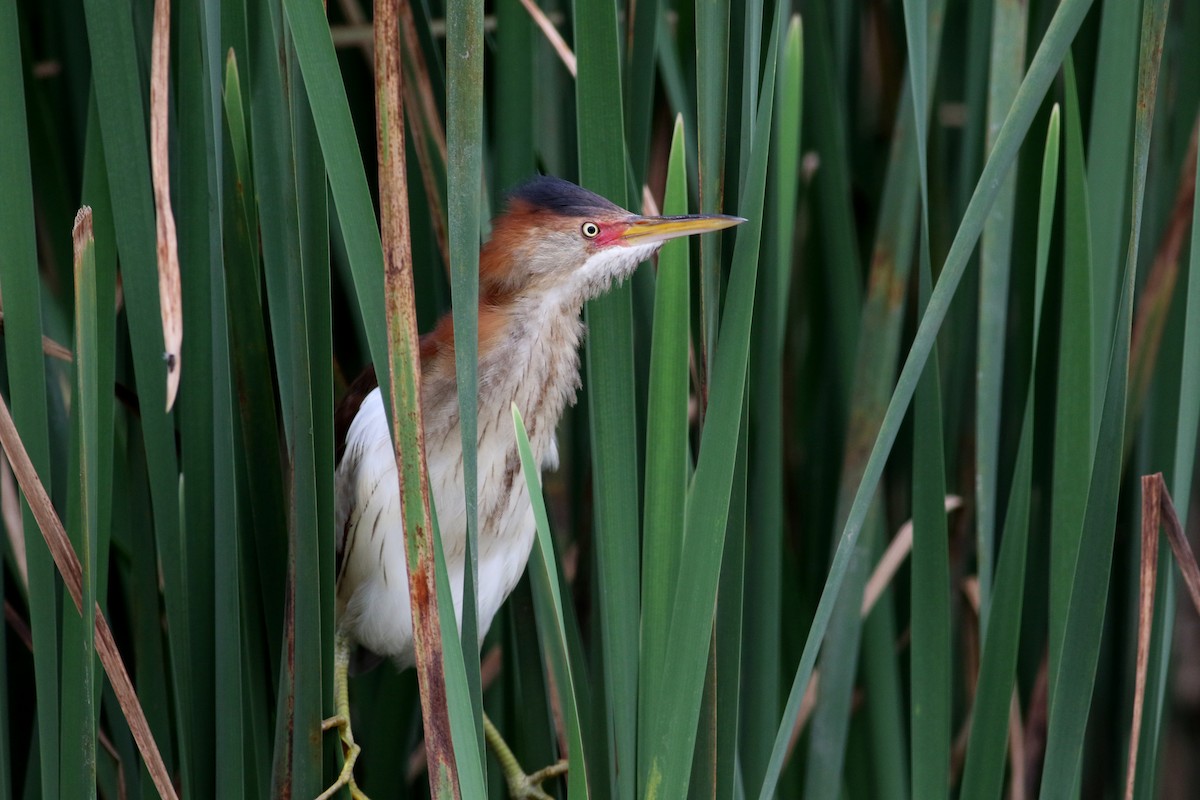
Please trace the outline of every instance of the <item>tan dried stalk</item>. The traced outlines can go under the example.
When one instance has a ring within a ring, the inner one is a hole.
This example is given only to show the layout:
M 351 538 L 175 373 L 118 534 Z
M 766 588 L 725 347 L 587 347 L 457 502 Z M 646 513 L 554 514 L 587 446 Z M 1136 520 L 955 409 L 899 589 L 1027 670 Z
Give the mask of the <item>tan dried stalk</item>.
M 1133 705 L 1127 762 L 1125 800 L 1132 800 L 1135 789 L 1137 754 L 1140 738 L 1154 612 L 1158 565 L 1159 528 L 1165 526 L 1172 551 L 1194 605 L 1200 613 L 1200 570 L 1175 509 L 1161 472 L 1142 477 L 1141 555 L 1137 654 Z
M 180 271 L 175 223 L 171 205 L 168 132 L 169 122 L 168 114 L 170 14 L 170 0 L 156 0 L 154 15 L 152 42 L 150 99 L 151 127 L 151 160 L 156 216 L 157 252 L 160 310 L 162 321 L 166 370 L 166 410 L 170 412 L 177 394 L 181 371 L 182 317 Z
M 434 795 L 444 799 L 461 797 L 450 725 L 436 587 L 433 536 L 420 395 L 421 376 L 416 320 L 404 144 L 404 114 L 399 29 L 399 0 L 376 0 L 374 18 L 375 81 L 381 227 L 385 276 L 385 305 L 388 334 L 388 376 L 392 388 L 392 435 L 408 551 L 407 565 L 416 660 L 429 776 Z M 418 482 L 419 508 L 410 507 L 414 495 L 406 484 L 415 476 Z M 405 450 L 405 419 L 416 427 L 414 439 Z

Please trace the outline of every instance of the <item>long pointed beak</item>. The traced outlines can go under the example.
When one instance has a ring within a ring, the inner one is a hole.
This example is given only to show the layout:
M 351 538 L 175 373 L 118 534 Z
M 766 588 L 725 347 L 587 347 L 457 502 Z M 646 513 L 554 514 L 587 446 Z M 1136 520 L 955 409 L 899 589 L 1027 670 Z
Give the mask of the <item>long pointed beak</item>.
M 680 237 L 711 232 L 735 226 L 748 221 L 740 216 L 714 215 L 669 216 L 661 217 L 634 217 L 629 227 L 619 238 L 622 243 L 628 245 L 640 245 L 661 242 Z

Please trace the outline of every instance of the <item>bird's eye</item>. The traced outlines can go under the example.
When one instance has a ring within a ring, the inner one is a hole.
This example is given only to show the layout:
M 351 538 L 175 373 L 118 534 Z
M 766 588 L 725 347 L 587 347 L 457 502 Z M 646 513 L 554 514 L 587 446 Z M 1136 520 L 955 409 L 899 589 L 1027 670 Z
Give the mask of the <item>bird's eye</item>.
M 581 232 L 584 237 L 588 239 L 593 239 L 599 234 L 600 230 L 597 224 L 591 221 L 583 223 L 581 228 Z

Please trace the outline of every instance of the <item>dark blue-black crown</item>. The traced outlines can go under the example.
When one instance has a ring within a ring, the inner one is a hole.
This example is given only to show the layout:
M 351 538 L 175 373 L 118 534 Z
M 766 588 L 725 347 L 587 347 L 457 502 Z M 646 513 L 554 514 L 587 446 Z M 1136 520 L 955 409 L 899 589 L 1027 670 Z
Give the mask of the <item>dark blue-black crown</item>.
M 553 214 L 564 216 L 583 216 L 598 212 L 621 212 L 620 208 L 606 199 L 573 183 L 553 176 L 538 175 L 522 183 L 509 192 L 508 199 L 510 203 L 520 201 Z

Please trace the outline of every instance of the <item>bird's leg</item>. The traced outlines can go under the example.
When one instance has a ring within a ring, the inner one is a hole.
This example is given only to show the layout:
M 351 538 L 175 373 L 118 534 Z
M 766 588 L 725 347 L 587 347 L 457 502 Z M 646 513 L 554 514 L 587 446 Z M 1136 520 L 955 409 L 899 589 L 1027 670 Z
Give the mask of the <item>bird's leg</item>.
M 337 633 L 335 640 L 335 715 L 322 721 L 322 730 L 327 731 L 336 728 L 339 732 L 343 750 L 344 760 L 343 767 L 337 779 L 317 800 L 330 800 L 344 787 L 348 789 L 353 800 L 368 800 L 367 796 L 358 788 L 353 775 L 353 768 L 362 749 L 355 742 L 351 728 L 348 685 L 351 644 L 348 637 L 342 633 Z
M 567 760 L 561 760 L 530 775 L 526 774 L 498 730 L 485 712 L 483 716 L 485 739 L 495 754 L 501 765 L 512 800 L 554 800 L 540 787 L 544 781 L 565 774 L 568 770 Z

